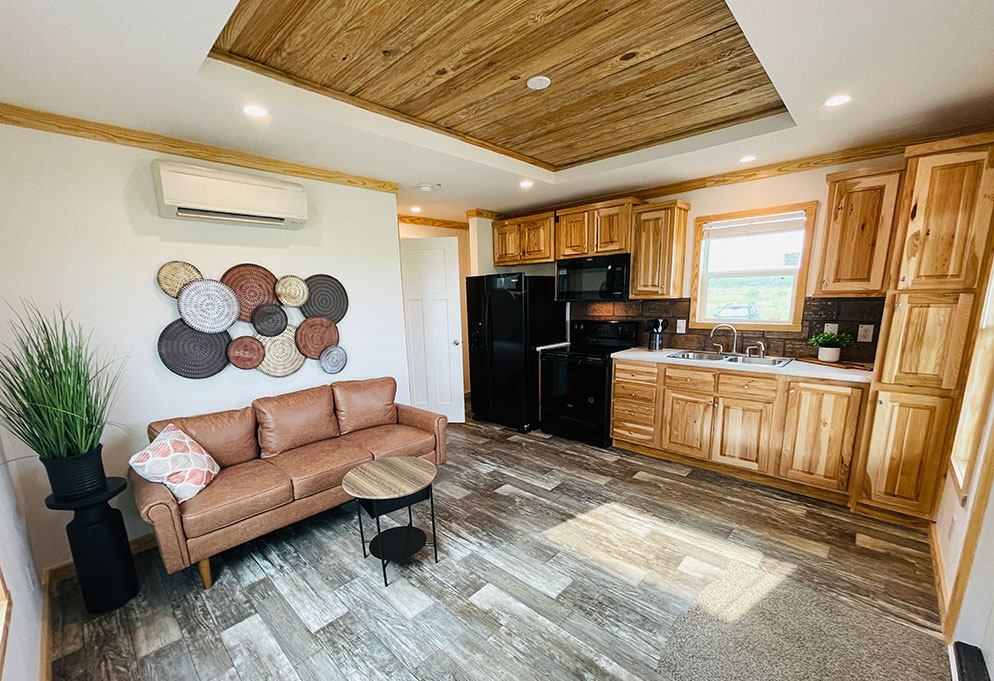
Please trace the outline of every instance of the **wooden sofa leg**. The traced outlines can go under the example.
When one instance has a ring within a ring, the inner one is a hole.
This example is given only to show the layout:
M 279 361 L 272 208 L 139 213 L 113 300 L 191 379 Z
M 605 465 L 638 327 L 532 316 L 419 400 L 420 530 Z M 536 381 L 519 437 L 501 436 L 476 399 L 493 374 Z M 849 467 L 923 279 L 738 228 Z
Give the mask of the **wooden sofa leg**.
M 213 582 L 209 558 L 206 558 L 198 562 L 198 567 L 204 590 L 212 588 Z

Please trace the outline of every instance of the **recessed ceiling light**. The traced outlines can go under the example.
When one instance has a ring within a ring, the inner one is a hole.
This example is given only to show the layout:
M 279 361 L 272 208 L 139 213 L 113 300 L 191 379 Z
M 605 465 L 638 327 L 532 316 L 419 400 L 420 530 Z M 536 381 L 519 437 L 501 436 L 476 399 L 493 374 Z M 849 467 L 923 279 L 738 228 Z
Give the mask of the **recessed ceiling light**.
M 519 184 L 521 188 L 527 189 L 531 188 L 534 184 L 532 180 L 526 179 L 522 180 Z
M 548 76 L 541 75 L 530 77 L 526 82 L 527 87 L 534 90 L 541 90 L 546 88 L 551 84 L 551 80 Z
M 754 161 L 758 158 L 754 155 L 750 155 L 743 156 L 738 159 L 740 163 L 749 163 Z
M 436 188 L 440 188 L 441 185 L 429 183 L 420 183 L 415 186 L 421 191 L 424 192 L 431 192 Z
M 261 118 L 268 116 L 268 110 L 263 106 L 255 104 L 250 104 L 243 107 L 243 113 L 251 117 Z
M 829 107 L 835 107 L 843 105 L 851 101 L 852 97 L 850 95 L 841 93 L 832 96 L 825 100 L 824 106 Z
M 422 209 L 420 206 L 412 206 L 410 210 L 414 213 L 420 213 Z

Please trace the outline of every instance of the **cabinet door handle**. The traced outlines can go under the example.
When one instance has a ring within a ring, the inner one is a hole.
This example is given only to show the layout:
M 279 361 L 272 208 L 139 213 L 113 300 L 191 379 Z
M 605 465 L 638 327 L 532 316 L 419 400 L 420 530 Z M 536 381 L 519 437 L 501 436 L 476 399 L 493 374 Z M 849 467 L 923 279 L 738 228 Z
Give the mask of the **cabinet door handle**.
M 691 382 L 692 379 L 688 377 L 688 378 L 684 379 L 687 381 L 685 382 Z
M 795 391 L 795 389 L 790 389 L 789 392 L 791 394 L 793 394 Z
M 747 390 L 749 389 L 749 385 L 747 384 L 743 386 L 743 390 Z
M 898 308 L 902 306 L 902 304 L 901 302 L 897 302 L 896 304 L 895 302 L 895 308 Z
M 882 399 L 878 399 L 878 405 L 882 405 L 883 404 L 883 400 Z

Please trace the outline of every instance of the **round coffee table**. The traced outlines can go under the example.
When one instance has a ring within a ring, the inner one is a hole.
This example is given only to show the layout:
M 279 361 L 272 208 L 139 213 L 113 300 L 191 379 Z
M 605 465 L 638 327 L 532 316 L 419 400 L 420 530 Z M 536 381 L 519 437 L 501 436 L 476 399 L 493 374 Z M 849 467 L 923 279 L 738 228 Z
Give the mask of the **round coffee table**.
M 426 546 L 432 547 L 436 564 L 438 558 L 432 485 L 437 473 L 435 465 L 421 458 L 409 457 L 391 457 L 362 464 L 346 473 L 342 481 L 343 490 L 356 498 L 360 538 L 363 550 L 363 557 L 367 557 L 366 546 L 368 542 L 369 553 L 381 560 L 384 582 L 384 586 L 388 586 L 386 567 L 389 562 L 408 558 Z M 430 503 L 432 527 L 432 543 L 427 543 L 426 532 L 413 526 L 412 504 L 426 500 Z M 381 530 L 380 516 L 407 506 L 409 521 L 407 525 Z M 376 521 L 377 534 L 369 542 L 365 541 L 362 519 L 363 510 Z

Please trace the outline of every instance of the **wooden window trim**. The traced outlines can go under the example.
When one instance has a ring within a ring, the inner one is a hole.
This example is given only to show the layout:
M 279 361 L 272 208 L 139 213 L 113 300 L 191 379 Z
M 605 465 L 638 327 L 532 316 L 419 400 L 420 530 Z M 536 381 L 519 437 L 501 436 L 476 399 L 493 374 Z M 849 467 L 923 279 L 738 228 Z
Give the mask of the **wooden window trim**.
M 710 222 L 754 217 L 802 210 L 805 214 L 804 240 L 797 277 L 796 293 L 790 323 L 732 323 L 737 330 L 790 331 L 800 331 L 802 327 L 802 315 L 807 286 L 808 271 L 810 267 L 810 256 L 817 210 L 819 201 L 813 201 L 696 217 L 692 271 L 690 328 L 711 329 L 719 323 L 725 323 L 698 319 L 698 307 L 701 275 L 700 270 L 701 249 L 704 225 Z
M 12 604 L 10 594 L 4 581 L 2 571 L 0 571 L 0 676 L 2 676 L 4 665 L 6 647 L 10 626 L 12 610 Z

